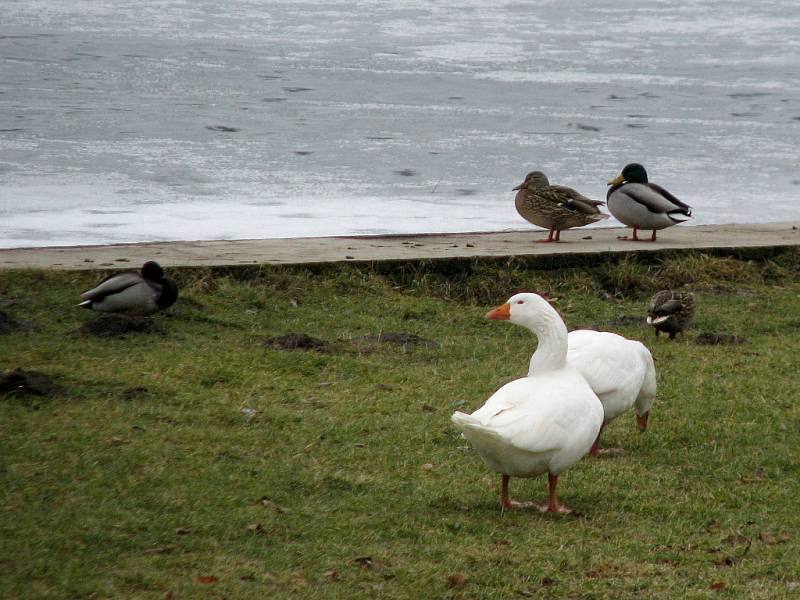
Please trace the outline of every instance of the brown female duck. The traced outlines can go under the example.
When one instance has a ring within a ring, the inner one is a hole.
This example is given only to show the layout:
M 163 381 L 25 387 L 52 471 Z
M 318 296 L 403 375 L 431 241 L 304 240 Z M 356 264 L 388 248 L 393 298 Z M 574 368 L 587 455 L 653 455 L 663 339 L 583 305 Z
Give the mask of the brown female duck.
M 694 299 L 692 293 L 667 290 L 658 291 L 651 299 L 648 310 L 647 323 L 655 328 L 656 338 L 662 331 L 669 334 L 669 339 L 674 339 L 677 333 L 683 333 L 694 316 L 695 308 Z
M 608 218 L 606 214 L 600 212 L 598 207 L 606 203 L 587 198 L 572 188 L 550 184 L 545 174 L 539 171 L 533 171 L 528 173 L 523 183 L 513 189 L 517 191 L 514 203 L 520 216 L 532 223 L 549 230 L 548 238 L 538 242 L 559 242 L 561 230 L 582 226 Z

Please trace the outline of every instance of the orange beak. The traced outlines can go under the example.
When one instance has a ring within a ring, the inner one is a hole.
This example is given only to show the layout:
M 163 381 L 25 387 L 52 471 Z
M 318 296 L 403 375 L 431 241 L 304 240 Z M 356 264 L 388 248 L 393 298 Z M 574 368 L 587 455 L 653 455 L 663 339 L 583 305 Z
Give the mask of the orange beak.
M 492 320 L 510 320 L 510 313 L 511 305 L 506 303 L 493 309 L 486 313 L 486 318 Z
M 646 431 L 648 422 L 649 415 L 649 411 L 648 411 L 642 415 L 637 415 L 636 420 L 637 418 L 638 427 L 640 432 Z

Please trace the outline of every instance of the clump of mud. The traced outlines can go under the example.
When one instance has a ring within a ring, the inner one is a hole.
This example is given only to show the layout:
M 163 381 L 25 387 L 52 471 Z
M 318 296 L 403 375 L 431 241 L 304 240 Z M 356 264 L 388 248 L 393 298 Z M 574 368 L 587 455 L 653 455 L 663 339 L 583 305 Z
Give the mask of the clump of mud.
M 121 398 L 125 401 L 131 401 L 147 397 L 150 393 L 149 389 L 143 386 L 138 386 L 125 389 L 121 394 Z
M 0 378 L 0 394 L 11 396 L 24 395 L 48 396 L 58 392 L 60 388 L 50 377 L 43 373 L 36 371 L 26 371 L 19 368 L 15 370 L 4 374 Z
M 739 345 L 747 343 L 746 338 L 730 334 L 722 334 L 707 332 L 703 332 L 696 336 L 695 343 L 701 345 Z
M 30 324 L 16 320 L 3 311 L 0 311 L 0 334 L 7 334 L 26 329 L 31 329 Z
M 381 332 L 376 335 L 370 335 L 364 336 L 359 339 L 365 342 L 378 344 L 387 343 L 394 344 L 406 347 L 409 346 L 418 346 L 431 348 L 438 347 L 438 343 L 434 341 L 414 334 L 403 332 Z
M 323 353 L 327 353 L 331 351 L 331 347 L 328 342 L 318 339 L 303 333 L 295 333 L 291 332 L 281 336 L 270 337 L 264 340 L 263 345 L 267 347 L 282 350 L 309 350 Z

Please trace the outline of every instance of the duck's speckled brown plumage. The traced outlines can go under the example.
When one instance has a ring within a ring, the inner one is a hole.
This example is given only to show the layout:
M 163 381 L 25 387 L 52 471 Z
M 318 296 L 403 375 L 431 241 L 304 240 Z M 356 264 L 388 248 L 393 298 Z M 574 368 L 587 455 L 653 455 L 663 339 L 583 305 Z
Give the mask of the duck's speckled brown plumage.
M 694 315 L 695 309 L 694 299 L 692 293 L 667 290 L 658 291 L 651 299 L 648 309 L 647 322 L 655 328 L 656 336 L 662 331 L 669 334 L 669 339 L 674 339 L 677 333 L 684 331 L 690 323 Z
M 525 181 L 513 190 L 518 190 L 515 200 L 515 206 L 520 216 L 532 223 L 549 230 L 550 234 L 547 241 L 558 241 L 561 230 L 582 226 L 608 218 L 608 215 L 601 213 L 598 207 L 606 203 L 587 198 L 575 190 L 565 186 L 551 185 L 545 174 L 539 171 L 532 171 L 526 176 Z

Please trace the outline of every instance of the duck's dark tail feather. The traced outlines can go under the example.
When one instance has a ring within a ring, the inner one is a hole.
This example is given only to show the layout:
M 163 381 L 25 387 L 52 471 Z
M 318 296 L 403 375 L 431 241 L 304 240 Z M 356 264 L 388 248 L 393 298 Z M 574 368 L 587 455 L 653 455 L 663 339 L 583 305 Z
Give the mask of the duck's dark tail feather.
M 681 223 L 687 220 L 692 217 L 692 212 L 690 208 L 681 209 L 669 212 L 667 215 L 674 223 Z M 677 218 L 680 216 L 684 216 L 687 218 Z

